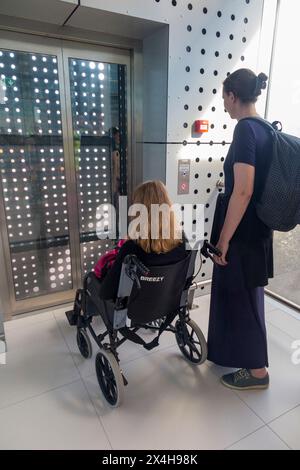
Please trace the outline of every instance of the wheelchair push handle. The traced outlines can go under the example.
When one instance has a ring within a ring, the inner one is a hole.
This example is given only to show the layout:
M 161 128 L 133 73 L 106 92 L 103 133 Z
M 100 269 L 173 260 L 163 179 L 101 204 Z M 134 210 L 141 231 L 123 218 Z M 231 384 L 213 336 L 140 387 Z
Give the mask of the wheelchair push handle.
M 218 256 L 218 257 L 222 256 L 222 252 L 206 240 L 205 240 L 203 245 L 201 249 L 201 253 L 205 258 L 209 258 L 208 257 L 213 260 L 212 255 L 212 254 Z
M 126 266 L 126 273 L 130 279 L 131 278 L 135 282 L 139 290 L 141 287 L 139 277 L 138 278 L 137 272 L 138 272 L 143 275 L 147 275 L 149 273 L 149 269 L 135 256 L 137 255 L 127 255 L 124 260 L 124 262 Z M 133 268 L 136 267 L 136 270 Z
M 133 262 L 136 266 L 138 271 L 143 275 L 147 275 L 149 272 L 149 268 L 147 268 L 135 255 L 131 258 L 133 258 Z

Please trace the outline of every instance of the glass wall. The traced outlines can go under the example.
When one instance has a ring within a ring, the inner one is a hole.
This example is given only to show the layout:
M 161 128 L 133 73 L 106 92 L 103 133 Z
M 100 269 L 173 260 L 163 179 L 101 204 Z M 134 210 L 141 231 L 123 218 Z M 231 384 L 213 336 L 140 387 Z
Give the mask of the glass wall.
M 300 97 L 300 56 L 293 50 L 298 42 L 297 36 L 299 25 L 300 5 L 298 0 L 281 0 L 280 5 L 272 72 L 269 95 L 268 113 L 267 117 L 269 121 L 281 120 L 283 127 L 283 131 L 300 137 L 300 121 L 299 117 Z M 292 231 L 287 233 L 276 232 L 274 246 L 275 278 L 271 280 L 268 289 L 294 303 L 300 307 L 300 268 L 298 259 L 300 251 L 300 225 Z

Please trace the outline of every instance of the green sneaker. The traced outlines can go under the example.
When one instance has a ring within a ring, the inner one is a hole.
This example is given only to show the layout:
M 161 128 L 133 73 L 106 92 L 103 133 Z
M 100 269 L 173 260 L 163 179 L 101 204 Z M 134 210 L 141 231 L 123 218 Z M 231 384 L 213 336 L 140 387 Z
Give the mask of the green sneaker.
M 221 383 L 225 386 L 232 389 L 239 390 L 265 389 L 269 387 L 269 377 L 268 373 L 264 378 L 257 378 L 252 375 L 248 369 L 241 369 L 236 372 L 225 375 L 221 377 Z

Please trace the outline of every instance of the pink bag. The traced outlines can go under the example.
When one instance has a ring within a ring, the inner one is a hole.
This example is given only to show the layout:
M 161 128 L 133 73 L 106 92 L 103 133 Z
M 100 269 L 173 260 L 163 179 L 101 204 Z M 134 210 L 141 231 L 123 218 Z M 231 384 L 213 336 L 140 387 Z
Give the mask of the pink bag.
M 120 249 L 127 240 L 119 240 L 117 247 L 111 250 L 100 257 L 94 268 L 94 272 L 97 278 L 101 279 L 105 276 L 107 272 L 112 266 L 118 254 Z

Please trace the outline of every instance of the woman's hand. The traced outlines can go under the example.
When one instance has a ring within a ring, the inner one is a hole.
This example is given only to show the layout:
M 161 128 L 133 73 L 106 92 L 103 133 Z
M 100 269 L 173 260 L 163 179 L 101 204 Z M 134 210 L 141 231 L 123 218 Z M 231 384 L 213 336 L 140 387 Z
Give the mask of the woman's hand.
M 226 260 L 226 255 L 228 251 L 229 247 L 229 242 L 225 241 L 220 239 L 217 244 L 216 248 L 218 248 L 221 252 L 222 253 L 221 257 L 219 257 L 215 255 L 213 255 L 214 262 L 219 265 L 221 266 L 225 266 L 229 263 Z

